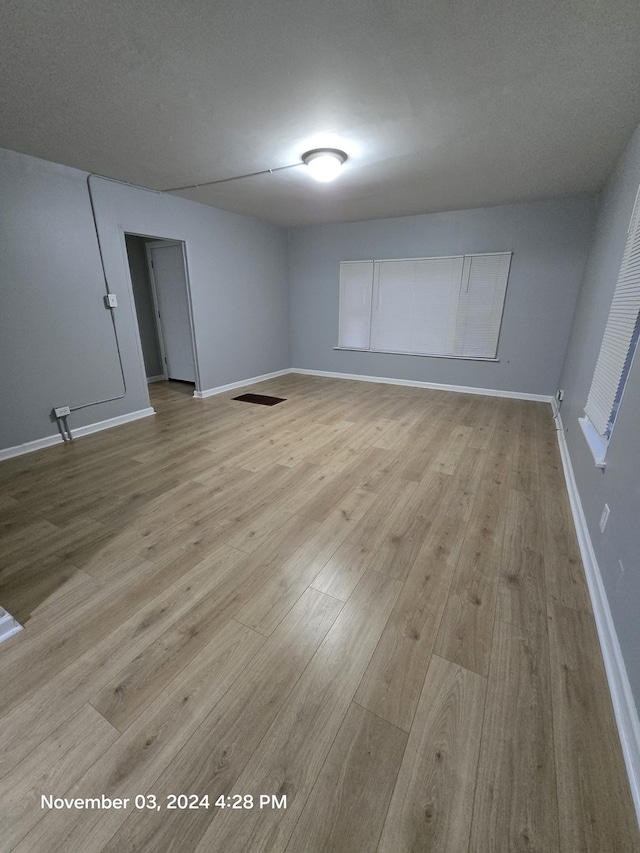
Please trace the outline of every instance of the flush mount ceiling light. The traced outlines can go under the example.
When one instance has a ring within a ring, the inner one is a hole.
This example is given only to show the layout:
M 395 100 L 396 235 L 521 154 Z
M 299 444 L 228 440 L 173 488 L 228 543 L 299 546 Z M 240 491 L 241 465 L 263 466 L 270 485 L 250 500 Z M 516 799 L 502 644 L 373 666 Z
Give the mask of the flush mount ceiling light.
M 325 148 L 320 148 L 305 152 L 302 156 L 303 163 L 308 167 L 309 171 L 314 179 L 321 182 L 328 182 L 334 180 L 337 176 L 343 163 L 347 160 L 347 154 L 339 149 Z
M 175 192 L 192 189 L 197 189 L 247 178 L 274 173 L 306 165 L 312 175 L 317 181 L 326 182 L 334 180 L 337 176 L 341 167 L 348 158 L 344 151 L 332 148 L 316 148 L 308 151 L 303 154 L 300 162 L 276 167 L 236 176 L 165 189 L 160 192 Z

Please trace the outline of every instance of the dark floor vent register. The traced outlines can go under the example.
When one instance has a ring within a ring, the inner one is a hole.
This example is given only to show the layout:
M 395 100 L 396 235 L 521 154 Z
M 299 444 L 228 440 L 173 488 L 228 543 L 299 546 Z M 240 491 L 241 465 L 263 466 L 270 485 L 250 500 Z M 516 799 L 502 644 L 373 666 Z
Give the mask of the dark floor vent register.
M 284 401 L 287 398 L 280 398 L 271 396 L 249 393 L 247 393 L 234 398 L 233 399 L 235 400 L 269 406 L 272 406 Z

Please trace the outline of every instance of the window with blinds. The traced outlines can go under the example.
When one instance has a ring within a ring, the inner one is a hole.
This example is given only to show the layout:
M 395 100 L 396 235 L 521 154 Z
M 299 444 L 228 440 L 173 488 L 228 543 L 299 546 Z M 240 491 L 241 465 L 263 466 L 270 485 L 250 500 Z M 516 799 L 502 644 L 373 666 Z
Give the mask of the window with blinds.
M 459 256 L 396 260 L 349 261 L 340 263 L 340 301 L 338 347 L 379 352 L 494 360 L 497 356 L 497 349 L 512 253 L 491 253 Z
M 620 270 L 585 410 L 587 418 L 598 434 L 606 442 L 610 438 L 638 342 L 640 326 L 640 193 L 639 187 L 632 213 Z

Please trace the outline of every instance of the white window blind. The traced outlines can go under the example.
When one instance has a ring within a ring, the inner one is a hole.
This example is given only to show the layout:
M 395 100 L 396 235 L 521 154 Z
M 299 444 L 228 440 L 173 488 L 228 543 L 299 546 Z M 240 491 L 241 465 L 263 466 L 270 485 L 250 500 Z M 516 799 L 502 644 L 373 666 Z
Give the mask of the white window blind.
M 470 358 L 493 359 L 496 355 L 511 258 L 511 253 L 487 254 L 416 259 L 342 262 L 340 274 L 340 312 L 338 346 L 371 351 Z
M 630 223 L 621 266 L 585 410 L 586 415 L 599 434 L 607 440 L 610 436 L 615 418 L 637 342 L 637 329 L 640 310 L 640 191 L 639 187 Z
M 371 327 L 371 348 L 377 351 L 385 351 L 422 354 L 437 353 L 453 354 L 457 307 L 459 298 L 463 261 L 462 257 L 389 261 L 380 261 L 375 264 L 373 305 Z
M 504 301 L 512 254 L 465 255 L 462 283 L 456 328 L 455 352 L 467 357 L 495 357 L 502 319 Z
M 340 295 L 339 336 L 340 346 L 356 349 L 368 350 L 370 343 L 370 324 L 373 270 L 373 262 L 365 261 L 361 262 L 345 262 L 340 264 Z

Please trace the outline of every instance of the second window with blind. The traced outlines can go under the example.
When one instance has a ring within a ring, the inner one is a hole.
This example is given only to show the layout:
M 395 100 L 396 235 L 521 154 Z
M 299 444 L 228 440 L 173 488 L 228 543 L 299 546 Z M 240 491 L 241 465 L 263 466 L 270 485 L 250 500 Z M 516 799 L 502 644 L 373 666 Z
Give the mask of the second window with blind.
M 498 343 L 512 253 L 497 253 L 396 260 L 347 261 L 340 264 L 340 302 L 338 348 L 367 351 L 460 358 L 496 360 Z
M 598 467 L 604 467 L 606 454 L 633 361 L 640 342 L 640 190 L 639 186 L 632 212 L 619 273 L 585 409 L 585 416 L 580 422 Z

